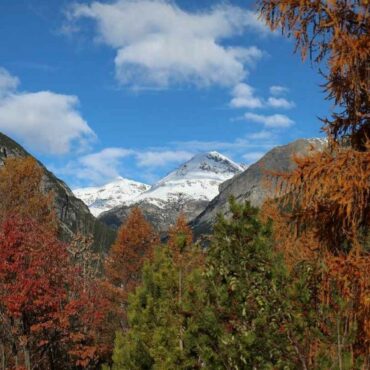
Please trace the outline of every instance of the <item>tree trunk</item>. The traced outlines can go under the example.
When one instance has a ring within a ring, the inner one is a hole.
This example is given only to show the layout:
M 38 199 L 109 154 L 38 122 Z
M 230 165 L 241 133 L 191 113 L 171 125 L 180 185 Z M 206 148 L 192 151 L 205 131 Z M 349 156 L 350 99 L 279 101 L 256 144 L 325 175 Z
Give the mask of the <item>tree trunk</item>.
M 25 367 L 27 370 L 31 370 L 31 366 L 30 355 L 29 351 L 27 347 L 25 347 L 23 348 L 24 358 Z
M 342 348 L 340 332 L 340 319 L 338 315 L 337 322 L 337 342 L 338 362 L 339 370 L 342 370 Z
M 180 266 L 179 275 L 179 308 L 181 312 L 182 296 L 182 270 Z M 181 323 L 179 335 L 180 337 L 179 341 L 179 345 L 180 351 L 183 351 L 183 330 L 182 323 Z
M 3 342 L 2 341 L 0 345 L 1 359 L 1 369 L 4 370 L 6 369 L 5 351 L 5 347 Z

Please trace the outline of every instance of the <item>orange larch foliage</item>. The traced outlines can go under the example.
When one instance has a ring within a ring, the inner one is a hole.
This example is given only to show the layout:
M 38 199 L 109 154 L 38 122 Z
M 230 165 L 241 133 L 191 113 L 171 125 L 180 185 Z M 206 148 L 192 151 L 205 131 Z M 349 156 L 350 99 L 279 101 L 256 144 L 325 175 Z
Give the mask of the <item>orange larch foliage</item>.
M 323 345 L 324 353 L 336 353 L 337 366 L 342 367 L 341 353 L 345 348 L 351 355 L 352 367 L 356 358 L 363 358 L 363 369 L 370 367 L 370 343 L 369 320 L 370 293 L 369 289 L 370 243 L 370 34 L 369 3 L 364 0 L 349 1 L 345 0 L 328 1 L 320 0 L 258 0 L 261 15 L 273 30 L 281 29 L 283 34 L 296 40 L 296 50 L 300 49 L 304 59 L 309 52 L 312 61 L 317 64 L 324 63 L 327 71 L 323 75 L 326 80 L 325 89 L 328 98 L 333 100 L 335 109 L 331 120 L 323 118 L 324 130 L 328 136 L 328 150 L 295 160 L 298 168 L 290 174 L 280 174 L 280 195 L 285 194 L 276 204 L 265 205 L 265 212 L 275 221 L 274 230 L 277 247 L 284 255 L 292 268 L 304 260 L 317 265 L 322 272 L 316 277 L 320 293 L 316 298 L 332 313 L 327 322 L 321 322 L 323 338 L 328 335 L 329 321 L 336 326 L 337 343 L 328 344 L 324 340 L 312 344 L 316 349 Z M 347 341 L 354 336 L 351 344 Z
M 153 251 L 153 247 L 159 243 L 159 239 L 157 234 L 149 223 L 145 219 L 140 209 L 136 207 L 131 212 L 125 223 L 119 229 L 117 238 L 110 250 L 104 265 L 105 274 L 110 284 L 120 290 L 122 298 L 125 300 L 130 292 L 136 287 L 141 278 L 141 269 L 146 258 L 150 258 Z
M 365 139 L 370 138 L 370 119 L 369 115 L 370 93 L 370 28 L 369 5 L 368 0 L 329 0 L 258 0 L 259 8 L 262 16 L 273 30 L 280 29 L 284 35 L 294 38 L 296 42 L 296 50 L 300 48 L 303 59 L 308 54 L 315 63 L 326 63 L 327 73 L 322 73 L 326 80 L 325 89 L 328 99 L 334 99 L 335 106 L 343 111 L 334 113 L 332 120 L 324 119 L 324 130 L 335 140 L 347 137 L 352 147 L 358 150 L 364 150 Z
M 189 271 L 193 268 L 199 266 L 204 262 L 203 255 L 200 251 L 199 247 L 193 245 L 193 236 L 192 231 L 184 215 L 180 214 L 176 222 L 176 224 L 170 227 L 168 233 L 168 245 L 172 255 L 175 264 L 186 273 L 189 269 Z
M 0 219 L 5 219 L 9 213 L 27 217 L 33 219 L 38 223 L 46 226 L 51 230 L 57 232 L 57 218 L 53 207 L 54 195 L 50 192 L 44 192 L 42 188 L 43 171 L 37 161 L 31 157 L 21 158 L 14 158 L 10 157 L 5 160 L 4 165 L 0 167 L 0 194 L 3 194 L 0 198 Z
M 140 209 L 136 207 L 131 212 L 124 224 L 120 227 L 116 241 L 112 246 L 106 259 L 104 265 L 105 279 L 101 285 L 105 297 L 109 302 L 109 306 L 105 313 L 105 328 L 102 334 L 103 340 L 111 351 L 116 330 L 126 328 L 126 309 L 128 296 L 137 286 L 140 282 L 141 278 L 141 271 L 145 260 L 152 257 L 154 247 L 159 244 L 159 237 L 150 224 L 145 219 Z
M 176 224 L 171 227 L 168 232 L 168 245 L 173 255 L 176 261 L 180 256 L 182 254 L 190 247 L 193 241 L 193 237 L 192 232 L 190 228 L 184 215 L 180 214 L 176 222 Z
M 319 152 L 303 158 L 295 158 L 298 167 L 292 172 L 280 175 L 280 195 L 286 194 L 283 201 L 285 208 L 289 208 L 290 221 L 295 227 L 296 234 L 310 231 L 314 233 L 316 239 L 323 247 L 329 249 L 333 254 L 363 245 L 370 229 L 370 141 L 366 145 L 369 151 L 356 151 L 349 148 L 336 146 L 336 150 Z

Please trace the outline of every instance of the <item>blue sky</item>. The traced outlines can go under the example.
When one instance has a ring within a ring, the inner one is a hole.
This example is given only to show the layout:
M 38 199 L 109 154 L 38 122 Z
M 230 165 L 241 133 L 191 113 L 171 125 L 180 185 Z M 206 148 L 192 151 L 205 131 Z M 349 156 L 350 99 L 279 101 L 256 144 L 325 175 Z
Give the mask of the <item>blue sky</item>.
M 49 0 L 0 0 L 0 130 L 18 141 L 73 187 L 102 184 L 119 175 L 150 183 L 161 177 L 194 154 L 203 151 L 216 150 L 239 162 L 252 163 L 273 146 L 286 143 L 297 138 L 322 136 L 319 118 L 328 114 L 330 106 L 320 88 L 321 78 L 308 61 L 302 63 L 299 55 L 293 55 L 294 44 L 277 33 L 273 34 L 255 17 L 253 1 L 181 0 L 174 1 L 148 0 L 83 1 Z

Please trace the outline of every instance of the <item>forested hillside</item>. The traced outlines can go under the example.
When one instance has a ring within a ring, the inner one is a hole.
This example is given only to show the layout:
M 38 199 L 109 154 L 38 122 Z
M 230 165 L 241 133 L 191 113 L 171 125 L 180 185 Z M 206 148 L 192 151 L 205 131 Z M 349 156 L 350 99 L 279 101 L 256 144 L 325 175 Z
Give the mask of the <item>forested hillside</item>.
M 41 163 L 37 161 L 37 164 L 40 168 L 41 184 L 40 186 L 43 192 L 51 192 L 53 195 L 53 201 L 57 217 L 60 221 L 59 225 L 62 238 L 69 241 L 75 235 L 80 233 L 86 236 L 91 235 L 94 239 L 94 245 L 102 251 L 106 251 L 114 239 L 115 232 L 92 216 L 88 208 L 80 199 L 76 198 L 68 186 L 51 172 Z M 0 160 L 2 165 L 7 159 L 18 158 L 31 158 L 32 156 L 21 146 L 13 140 L 0 132 Z M 9 191 L 16 191 L 13 187 L 22 183 L 13 184 L 7 180 L 3 184 L 1 195 L 2 201 L 9 197 Z M 27 177 L 32 173 L 20 173 L 18 181 L 24 182 L 24 187 L 27 187 Z M 27 203 L 29 198 L 24 194 L 17 194 L 17 201 Z M 4 181 L 6 174 L 3 172 L 7 169 L 2 169 L 2 174 Z
M 198 242 L 185 215 L 180 212 L 176 222 L 170 226 L 164 240 L 140 209 L 140 204 L 132 206 L 110 246 L 106 248 L 109 230 L 94 219 L 86 206 L 72 195 L 69 189 L 19 146 L 4 135 L 0 136 L 1 157 L 0 182 L 0 369 L 35 369 L 170 370 L 174 369 L 241 370 L 267 369 L 368 370 L 370 366 L 370 84 L 369 72 L 370 52 L 370 21 L 368 1 L 257 0 L 259 15 L 271 29 L 292 40 L 296 49 L 325 79 L 324 92 L 334 108 L 321 121 L 326 140 L 309 146 L 304 143 L 303 155 L 286 157 L 292 146 L 275 148 L 273 152 L 284 156 L 276 171 L 270 171 L 276 157 L 266 156 L 262 162 L 274 191 L 259 197 L 255 190 L 264 173 L 259 166 L 253 166 L 221 186 L 221 192 L 199 218 L 211 233 Z M 84 7 L 84 14 L 91 15 L 93 10 Z M 249 179 L 258 172 L 255 184 Z M 222 212 L 212 212 L 217 204 Z M 301 146 L 302 140 L 292 145 Z

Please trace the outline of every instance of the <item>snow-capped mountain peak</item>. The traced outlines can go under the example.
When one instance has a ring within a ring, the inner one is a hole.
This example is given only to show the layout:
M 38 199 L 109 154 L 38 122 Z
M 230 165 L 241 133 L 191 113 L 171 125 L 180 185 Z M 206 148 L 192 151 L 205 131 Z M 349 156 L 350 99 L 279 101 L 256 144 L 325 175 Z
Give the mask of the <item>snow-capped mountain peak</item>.
M 75 195 L 84 201 L 89 207 L 92 213 L 97 216 L 106 211 L 119 206 L 130 206 L 145 203 L 149 205 L 154 205 L 162 209 L 166 207 L 176 206 L 191 201 L 200 202 L 203 204 L 213 199 L 218 193 L 220 184 L 237 174 L 243 171 L 243 167 L 237 164 L 225 156 L 215 151 L 205 153 L 201 153 L 196 155 L 188 161 L 177 168 L 151 187 L 148 185 L 120 177 L 113 181 L 101 187 L 93 187 L 78 189 L 74 191 Z
M 80 198 L 90 209 L 91 213 L 96 216 L 103 212 L 124 204 L 128 201 L 134 198 L 140 194 L 148 190 L 151 186 L 132 180 L 126 179 L 122 177 L 118 177 L 113 181 L 100 187 L 90 187 L 77 189 L 73 191 L 76 197 Z
M 228 179 L 238 173 L 244 170 L 242 167 L 225 156 L 215 151 L 197 154 L 178 168 L 169 174 L 152 187 L 154 188 L 161 185 L 166 182 L 181 179 L 214 179 L 219 181 Z
M 143 201 L 151 202 L 159 206 L 165 203 L 178 201 L 180 198 L 183 202 L 187 199 L 209 201 L 213 199 L 218 193 L 218 188 L 221 183 L 229 179 L 238 173 L 243 171 L 242 167 L 218 152 L 212 151 L 213 152 L 202 153 L 198 154 L 152 186 L 152 188 L 131 200 L 131 204 Z

